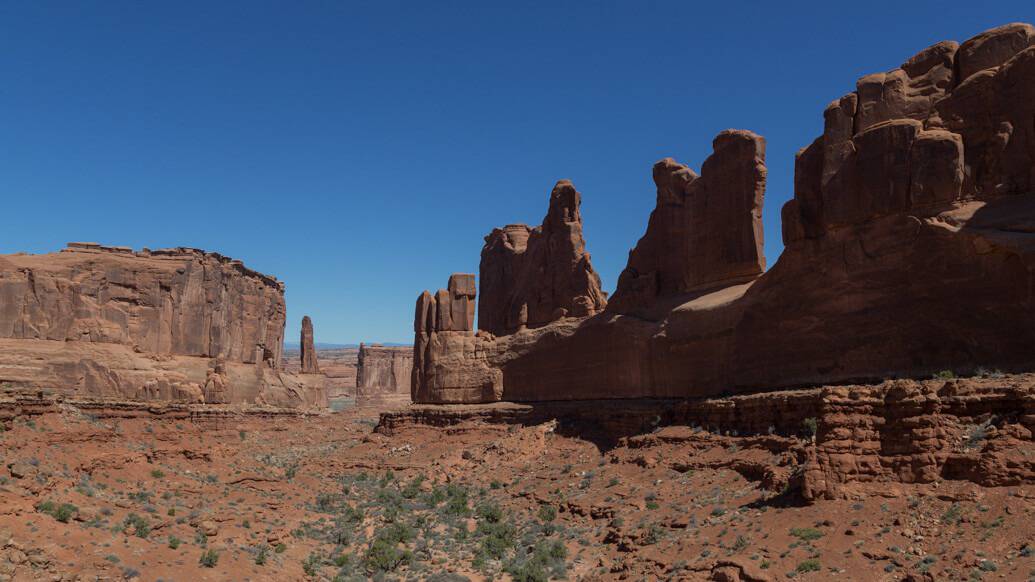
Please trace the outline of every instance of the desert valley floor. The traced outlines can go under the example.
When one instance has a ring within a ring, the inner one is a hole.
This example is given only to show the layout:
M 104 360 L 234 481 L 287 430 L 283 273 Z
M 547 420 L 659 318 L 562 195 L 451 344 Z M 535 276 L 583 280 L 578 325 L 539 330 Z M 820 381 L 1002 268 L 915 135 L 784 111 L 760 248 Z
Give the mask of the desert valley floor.
M 376 408 L 309 415 L 186 409 L 161 405 L 112 407 L 110 403 L 66 401 L 8 389 L 4 394 L 3 471 L 0 484 L 0 579 L 9 580 L 484 580 L 495 579 L 538 580 L 556 577 L 592 580 L 1024 580 L 1035 575 L 1035 493 L 1029 485 L 986 487 L 963 481 L 941 480 L 926 484 L 878 483 L 856 486 L 839 498 L 803 502 L 791 478 L 812 438 L 806 425 L 799 434 L 736 436 L 685 426 L 664 427 L 608 443 L 572 434 L 556 421 L 537 424 L 492 422 L 503 405 L 450 408 L 448 422 L 416 422 L 411 412 L 390 413 L 380 427 Z M 950 448 L 989 451 L 997 445 L 994 423 L 960 426 Z M 1028 460 L 1035 452 L 1029 439 L 1012 452 Z

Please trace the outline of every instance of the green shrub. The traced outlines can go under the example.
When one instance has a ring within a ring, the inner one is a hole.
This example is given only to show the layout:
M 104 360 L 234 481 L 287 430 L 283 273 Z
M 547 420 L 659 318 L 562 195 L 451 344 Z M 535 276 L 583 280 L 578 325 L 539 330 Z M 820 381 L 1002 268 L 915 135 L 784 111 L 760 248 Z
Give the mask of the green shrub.
M 368 573 L 387 572 L 393 571 L 401 565 L 410 561 L 411 555 L 409 551 L 401 550 L 397 547 L 397 544 L 383 537 L 379 536 L 371 543 L 364 558 L 364 567 Z
M 816 418 L 812 417 L 808 417 L 802 421 L 802 430 L 805 436 L 810 438 L 815 436 L 818 432 L 818 422 Z
M 170 536 L 168 540 L 168 547 L 175 550 L 180 546 L 181 540 L 175 536 Z
M 798 538 L 803 541 L 813 541 L 823 537 L 823 533 L 817 529 L 809 527 L 810 528 L 792 528 L 790 531 L 790 535 Z
M 552 522 L 556 518 L 557 514 L 557 509 L 550 505 L 542 505 L 539 509 L 538 514 L 538 518 L 543 522 Z
M 821 567 L 818 559 L 808 559 L 801 562 L 796 566 L 795 571 L 799 573 L 812 572 L 816 571 L 820 571 Z
M 134 529 L 136 537 L 147 538 L 150 532 L 151 528 L 149 521 L 145 518 L 132 513 L 127 516 L 123 522 L 123 527 L 127 530 L 131 525 Z
M 269 551 L 269 546 L 262 544 L 256 548 L 254 563 L 257 565 L 263 565 L 266 563 Z
M 207 568 L 214 568 L 218 562 L 219 558 L 219 553 L 212 549 L 209 549 L 204 552 L 201 555 L 199 562 L 200 565 Z

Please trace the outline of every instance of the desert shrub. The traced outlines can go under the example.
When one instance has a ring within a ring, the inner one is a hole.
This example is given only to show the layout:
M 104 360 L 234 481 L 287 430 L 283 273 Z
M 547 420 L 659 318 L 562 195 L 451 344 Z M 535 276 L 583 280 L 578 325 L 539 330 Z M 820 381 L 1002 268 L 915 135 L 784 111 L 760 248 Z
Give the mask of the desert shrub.
M 515 526 L 511 523 L 499 521 L 494 522 L 488 521 L 483 521 L 478 524 L 476 532 L 480 537 L 479 555 L 484 558 L 502 559 L 508 550 L 514 547 L 517 533 Z
M 323 564 L 323 559 L 318 553 L 310 553 L 308 557 L 302 562 L 303 571 L 309 576 L 312 577 L 316 576 Z
M 802 421 L 802 431 L 805 436 L 810 438 L 815 436 L 818 432 L 818 420 L 814 417 L 808 417 Z
M 132 513 L 127 516 L 123 522 L 123 527 L 127 529 L 132 526 L 134 529 L 135 535 L 141 538 L 147 538 L 150 532 L 151 528 L 149 521 L 145 518 Z
M 820 571 L 821 567 L 820 563 L 818 559 L 812 558 L 813 559 L 808 559 L 801 562 L 796 566 L 795 571 L 799 573 L 804 573 L 809 572 Z
M 989 430 L 995 421 L 995 417 L 992 417 L 987 420 L 979 424 L 972 426 L 967 433 L 963 446 L 964 450 L 972 450 L 980 447 L 983 441 L 987 438 Z
M 806 542 L 813 541 L 823 537 L 823 533 L 817 529 L 809 527 L 807 528 L 792 528 L 790 531 L 790 535 Z
M 64 503 L 58 504 L 50 500 L 46 500 L 36 505 L 36 511 L 49 515 L 61 523 L 68 523 L 75 515 L 79 511 L 75 505 L 68 503 Z
M 447 498 L 444 511 L 448 515 L 452 515 L 456 516 L 467 515 L 470 511 L 468 503 L 469 494 L 465 488 L 451 484 L 446 487 Z
M 954 525 L 960 523 L 962 520 L 962 508 L 958 503 L 954 503 L 942 516 L 941 521 L 945 523 Z
M 212 549 L 208 549 L 202 553 L 199 562 L 200 565 L 207 568 L 213 568 L 217 565 L 219 558 L 219 553 Z
M 479 506 L 477 512 L 479 517 L 490 523 L 499 523 L 504 517 L 502 509 L 500 508 L 498 504 L 484 504 Z
M 552 522 L 556 518 L 557 514 L 557 509 L 550 505 L 541 505 L 538 512 L 538 517 L 540 521 L 547 522 Z
M 263 565 L 266 563 L 269 552 L 269 546 L 262 544 L 256 548 L 255 552 L 254 563 L 257 565 Z
M 395 543 L 383 537 L 379 536 L 373 540 L 364 557 L 363 563 L 367 573 L 388 572 L 393 571 L 401 565 L 410 561 L 411 555 L 409 551 L 399 549 Z

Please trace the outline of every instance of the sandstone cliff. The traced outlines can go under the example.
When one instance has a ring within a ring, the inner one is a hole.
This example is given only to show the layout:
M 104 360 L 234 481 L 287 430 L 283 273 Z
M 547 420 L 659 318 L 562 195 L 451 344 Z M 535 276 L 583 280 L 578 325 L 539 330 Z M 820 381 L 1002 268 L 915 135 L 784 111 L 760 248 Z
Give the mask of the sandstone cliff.
M 123 247 L 110 247 L 87 243 L 72 243 L 60 253 L 41 255 L 15 254 L 0 257 L 0 338 L 95 342 L 127 345 L 151 353 L 225 358 L 242 363 L 266 362 L 275 368 L 280 365 L 285 317 L 282 282 L 246 268 L 240 261 L 194 249 L 183 248 L 136 251 Z
M 765 177 L 763 140 L 746 131 L 720 133 L 700 176 L 668 159 L 654 167 L 659 202 L 604 314 L 566 319 L 500 336 L 467 334 L 447 342 L 426 341 L 415 362 L 452 362 L 430 383 L 427 373 L 414 373 L 414 399 L 421 402 L 710 396 L 809 385 L 927 376 L 942 369 L 971 370 L 979 367 L 1024 370 L 1035 368 L 1035 285 L 1035 126 L 1035 28 L 1017 24 L 991 30 L 963 43 L 941 42 L 920 52 L 894 70 L 861 78 L 853 91 L 826 109 L 824 134 L 797 155 L 794 197 L 782 210 L 785 251 L 765 274 L 759 221 Z
M 134 252 L 128 248 L 103 246 L 91 243 L 72 243 L 62 252 L 43 255 L 16 254 L 0 256 L 0 381 L 84 395 L 134 399 L 216 403 L 253 403 L 292 406 L 323 406 L 327 402 L 319 378 L 303 380 L 280 371 L 285 311 L 282 283 L 219 254 L 184 248 Z
M 453 274 L 449 279 L 448 288 L 433 295 L 425 290 L 417 299 L 414 323 L 415 335 L 411 388 L 413 400 L 417 402 L 481 402 L 499 400 L 502 396 L 502 373 L 487 363 L 483 351 L 485 345 L 491 343 L 483 333 L 474 334 L 475 299 L 477 294 L 473 274 Z
M 411 400 L 411 376 L 414 352 L 413 347 L 401 347 L 359 344 L 356 395 L 356 404 L 360 406 L 408 404 Z
M 592 267 L 582 234 L 581 197 L 570 181 L 562 180 L 557 183 L 551 193 L 548 212 L 541 226 L 532 228 L 522 224 L 515 224 L 493 230 L 486 238 L 481 254 L 479 279 L 478 328 L 500 336 L 528 327 L 538 327 L 566 316 L 585 317 L 602 311 L 607 302 L 599 277 Z
M 628 266 L 621 273 L 610 307 L 614 312 L 644 314 L 661 298 L 675 298 L 702 289 L 724 287 L 753 280 L 765 270 L 761 216 L 766 179 L 764 139 L 750 132 L 730 130 L 720 133 L 713 142 L 714 153 L 703 163 L 700 177 L 686 166 L 667 158 L 654 165 L 653 178 L 657 188 L 657 205 L 650 218 L 646 233 L 629 255 Z

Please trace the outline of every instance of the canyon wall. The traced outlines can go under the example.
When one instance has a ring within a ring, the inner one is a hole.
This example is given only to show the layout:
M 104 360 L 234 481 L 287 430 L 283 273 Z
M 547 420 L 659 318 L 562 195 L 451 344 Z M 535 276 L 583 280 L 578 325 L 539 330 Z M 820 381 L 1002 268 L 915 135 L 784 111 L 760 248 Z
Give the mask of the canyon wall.
M 494 333 L 435 332 L 418 304 L 416 332 L 423 349 L 415 354 L 414 399 L 419 402 L 473 402 L 655 397 L 700 397 L 802 386 L 926 376 L 941 370 L 1027 370 L 1035 367 L 1035 234 L 1035 28 L 1018 23 L 991 30 L 961 44 L 945 41 L 923 50 L 892 71 L 862 77 L 853 92 L 833 102 L 824 113 L 824 133 L 796 156 L 794 198 L 782 208 L 784 251 L 773 267 L 764 273 L 760 216 L 766 175 L 763 139 L 747 131 L 723 131 L 713 142 L 714 152 L 697 173 L 666 158 L 654 167 L 658 204 L 604 312 L 583 317 L 563 317 L 537 327 L 498 326 L 499 301 L 485 304 Z M 570 280 L 552 289 L 578 289 Z
M 411 380 L 414 352 L 413 347 L 401 347 L 361 344 L 358 353 L 358 361 L 356 395 L 356 404 L 360 406 L 375 406 L 408 404 L 411 400 Z
M 285 314 L 283 284 L 272 277 L 247 269 L 241 262 L 213 253 L 185 248 L 135 251 L 122 247 L 111 247 L 88 243 L 72 243 L 61 252 L 41 255 L 20 254 L 0 256 L 0 381 L 85 395 L 134 399 L 218 403 L 253 403 L 289 406 L 319 406 L 327 404 L 322 384 L 317 378 L 301 379 L 282 373 L 281 364 Z

